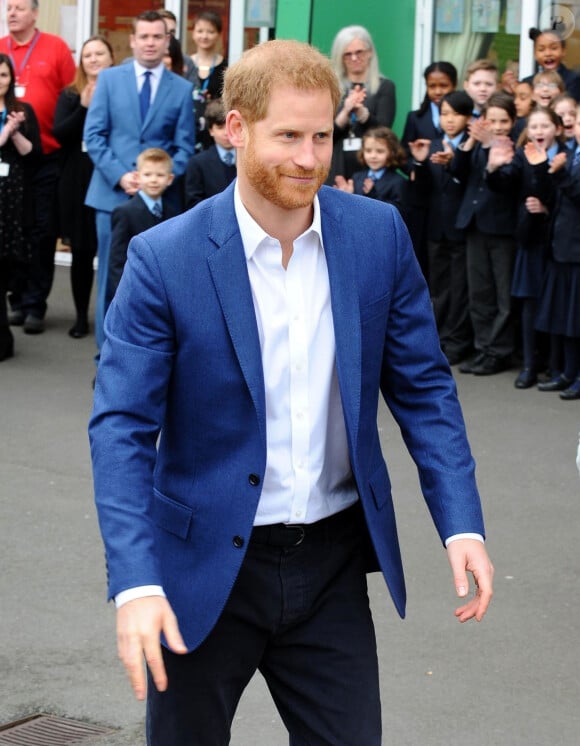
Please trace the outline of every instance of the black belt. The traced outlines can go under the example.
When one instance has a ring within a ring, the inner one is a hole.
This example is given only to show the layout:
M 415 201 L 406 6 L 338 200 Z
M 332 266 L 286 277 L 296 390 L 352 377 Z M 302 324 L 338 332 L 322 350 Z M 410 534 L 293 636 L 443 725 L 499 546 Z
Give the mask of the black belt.
M 286 548 L 299 546 L 307 539 L 314 538 L 322 533 L 331 532 L 339 525 L 343 523 L 351 523 L 353 519 L 353 514 L 360 511 L 360 504 L 358 500 L 354 505 L 329 517 L 310 524 L 286 524 L 282 523 L 267 525 L 254 526 L 251 535 L 251 541 L 260 544 Z

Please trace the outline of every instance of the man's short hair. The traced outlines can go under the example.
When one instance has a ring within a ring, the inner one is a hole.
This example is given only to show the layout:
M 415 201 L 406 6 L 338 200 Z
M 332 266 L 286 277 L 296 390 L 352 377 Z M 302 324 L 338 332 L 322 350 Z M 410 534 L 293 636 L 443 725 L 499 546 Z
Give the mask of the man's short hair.
M 480 59 L 472 62 L 466 67 L 464 78 L 465 81 L 468 81 L 471 76 L 476 72 L 481 70 L 494 72 L 497 78 L 498 72 L 498 67 L 494 61 L 487 59 Z
M 169 173 L 171 173 L 173 169 L 173 162 L 171 157 L 164 149 L 152 147 L 144 150 L 137 156 L 137 169 L 140 170 L 146 162 L 161 164 L 165 164 Z
M 274 40 L 265 42 L 246 51 L 239 60 L 226 70 L 222 97 L 226 111 L 238 110 L 249 123 L 254 123 L 266 117 L 272 91 L 283 86 L 289 86 L 303 91 L 326 90 L 330 93 L 334 112 L 338 107 L 341 96 L 340 86 L 330 60 L 319 51 L 308 44 L 292 40 Z
M 150 10 L 139 13 L 133 20 L 133 32 L 135 35 L 136 31 L 138 22 L 144 21 L 145 22 L 152 23 L 157 21 L 161 21 L 164 25 L 167 30 L 163 16 L 157 11 L 153 10 Z

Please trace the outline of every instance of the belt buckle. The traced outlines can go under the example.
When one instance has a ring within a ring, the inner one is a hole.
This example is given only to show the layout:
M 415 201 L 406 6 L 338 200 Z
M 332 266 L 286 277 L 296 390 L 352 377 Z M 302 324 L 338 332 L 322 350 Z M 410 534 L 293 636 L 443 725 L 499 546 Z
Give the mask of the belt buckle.
M 303 541 L 305 537 L 306 532 L 304 526 L 298 525 L 287 524 L 286 526 L 287 530 L 297 531 L 299 534 L 297 540 L 290 546 L 299 546 Z

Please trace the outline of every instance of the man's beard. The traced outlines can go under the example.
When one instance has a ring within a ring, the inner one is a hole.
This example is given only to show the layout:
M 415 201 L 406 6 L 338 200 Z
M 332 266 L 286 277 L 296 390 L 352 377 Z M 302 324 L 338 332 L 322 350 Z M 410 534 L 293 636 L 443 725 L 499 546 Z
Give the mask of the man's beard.
M 256 155 L 254 147 L 251 141 L 247 145 L 243 158 L 243 163 L 246 176 L 250 184 L 255 191 L 267 200 L 278 207 L 289 210 L 311 206 L 315 195 L 326 180 L 330 168 L 320 164 L 311 170 L 307 170 L 289 166 L 280 166 L 273 168 L 267 168 Z M 307 185 L 292 183 L 288 177 L 301 178 L 313 178 L 314 182 Z

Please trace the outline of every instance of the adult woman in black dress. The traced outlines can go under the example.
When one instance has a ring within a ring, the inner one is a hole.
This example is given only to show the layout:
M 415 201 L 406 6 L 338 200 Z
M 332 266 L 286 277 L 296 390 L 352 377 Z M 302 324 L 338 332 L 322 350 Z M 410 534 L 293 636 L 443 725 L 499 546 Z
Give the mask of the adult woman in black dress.
M 41 153 L 40 135 L 37 119 L 31 106 L 16 99 L 14 70 L 9 57 L 0 53 L 0 362 L 14 355 L 14 339 L 8 323 L 6 293 L 14 288 L 20 266 L 30 259 L 29 233 L 32 215 L 30 200 L 29 183 L 34 164 L 34 156 Z
M 64 161 L 59 187 L 59 207 L 62 238 L 70 244 L 72 257 L 71 272 L 71 285 L 76 314 L 75 322 L 68 332 L 71 337 L 77 339 L 84 337 L 89 333 L 88 311 L 93 278 L 93 262 L 96 252 L 96 236 L 94 210 L 84 205 L 85 196 L 93 170 L 93 166 L 84 146 L 82 137 L 86 114 L 92 98 L 98 75 L 101 70 L 113 64 L 113 53 L 111 45 L 103 36 L 93 36 L 85 41 L 81 49 L 80 62 L 73 84 L 62 92 L 57 102 L 53 131 L 55 136 L 62 146 Z
M 207 149 L 214 143 L 207 130 L 204 119 L 205 107 L 208 101 L 221 97 L 223 86 L 223 79 L 227 63 L 220 51 L 222 28 L 222 19 L 218 14 L 211 11 L 203 11 L 195 17 L 192 32 L 192 36 L 196 49 L 195 53 L 191 56 L 192 68 L 187 72 L 186 77 L 194 86 L 193 96 L 197 133 L 197 149 Z
M 380 74 L 376 51 L 370 34 L 363 26 L 349 26 L 340 30 L 333 41 L 331 52 L 331 58 L 344 92 L 334 123 L 334 145 L 331 169 L 327 183 L 333 184 L 335 175 L 341 175 L 348 179 L 360 168 L 357 158 L 362 136 L 368 129 L 380 126 L 391 127 L 395 117 L 396 107 L 395 83 Z

